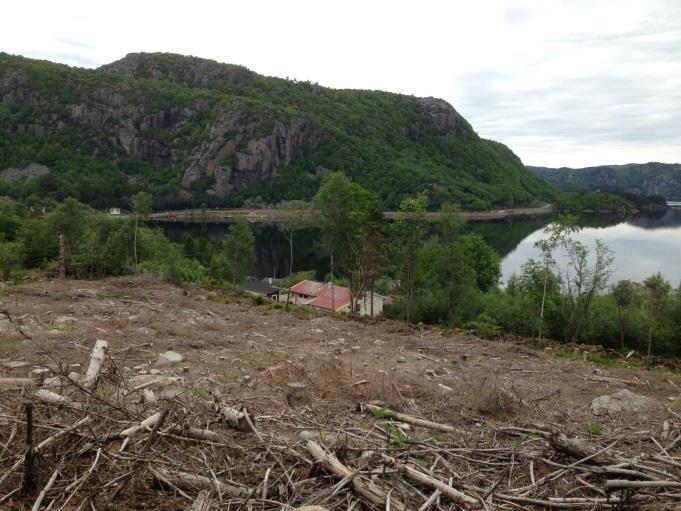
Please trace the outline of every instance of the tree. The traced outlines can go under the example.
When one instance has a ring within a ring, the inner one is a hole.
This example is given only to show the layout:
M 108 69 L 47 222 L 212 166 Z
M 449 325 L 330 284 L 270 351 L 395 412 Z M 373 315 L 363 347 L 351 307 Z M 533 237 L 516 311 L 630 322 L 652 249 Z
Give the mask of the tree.
M 577 230 L 573 217 L 564 217 L 557 222 L 548 226 L 544 231 L 548 234 L 547 245 L 550 254 L 556 247 L 561 249 L 566 260 L 562 279 L 567 310 L 567 322 L 566 339 L 575 342 L 588 315 L 590 306 L 594 296 L 605 288 L 610 274 L 610 268 L 614 259 L 612 251 L 600 240 L 596 240 L 595 250 L 593 256 L 594 261 L 591 265 L 589 261 L 591 254 L 588 248 L 581 242 L 572 238 L 571 234 Z
M 255 246 L 255 238 L 248 223 L 245 219 L 240 218 L 231 226 L 224 240 L 223 245 L 226 266 L 223 270 L 223 274 L 226 272 L 229 276 L 232 283 L 235 286 L 245 278 L 251 270 L 256 261 Z
M 645 291 L 645 301 L 649 316 L 648 321 L 647 353 L 648 360 L 651 356 L 653 332 L 658 330 L 669 306 L 669 297 L 671 289 L 671 285 L 658 273 L 647 278 L 643 283 Z
M 2 280 L 6 281 L 10 279 L 12 271 L 22 260 L 23 245 L 19 242 L 13 241 L 4 241 L 4 235 L 0 234 L 0 271 L 2 276 Z
M 288 206 L 289 212 L 286 222 L 282 225 L 282 229 L 286 238 L 289 243 L 289 277 L 293 275 L 294 261 L 294 232 L 306 225 L 310 220 L 307 214 L 310 205 L 304 201 L 294 200 L 289 202 Z M 290 303 L 291 293 L 288 291 L 286 301 L 285 310 L 288 311 Z
M 617 307 L 617 311 L 620 339 L 620 349 L 625 350 L 625 340 L 626 332 L 629 320 L 629 312 L 635 301 L 636 297 L 636 288 L 630 280 L 621 280 L 613 287 L 611 293 Z
M 333 290 L 336 268 L 346 275 L 350 282 L 351 306 L 351 314 L 355 313 L 361 296 L 366 292 L 369 282 L 370 272 L 369 268 L 373 263 L 368 251 L 368 241 L 373 231 L 378 228 L 382 222 L 382 214 L 377 197 L 359 185 L 350 181 L 344 174 L 337 172 L 327 176 L 312 202 L 315 213 L 315 220 L 322 230 L 322 245 L 330 256 L 332 296 L 332 307 L 335 311 L 335 294 Z
M 400 281 L 405 296 L 405 320 L 408 324 L 411 320 L 417 280 L 417 264 L 419 247 L 423 244 L 427 233 L 427 222 L 425 205 L 427 200 L 423 194 L 417 197 L 404 199 L 400 205 L 395 224 L 395 239 Z
M 133 197 L 133 211 L 134 231 L 133 248 L 135 273 L 138 273 L 138 234 L 139 222 L 147 219 L 152 209 L 152 200 L 150 195 L 144 192 L 140 192 Z

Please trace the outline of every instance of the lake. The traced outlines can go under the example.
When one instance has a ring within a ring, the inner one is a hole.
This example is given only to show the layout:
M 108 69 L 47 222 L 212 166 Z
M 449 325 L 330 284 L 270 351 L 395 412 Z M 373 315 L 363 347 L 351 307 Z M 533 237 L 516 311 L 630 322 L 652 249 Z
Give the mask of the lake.
M 614 252 L 615 257 L 611 279 L 612 283 L 622 279 L 640 281 L 659 271 L 677 287 L 681 281 L 681 209 L 669 209 L 664 214 L 650 215 L 639 215 L 623 220 L 610 220 L 598 218 L 588 218 L 583 221 L 584 226 L 574 237 L 592 248 L 596 239 L 602 239 Z M 534 217 L 525 219 L 514 219 L 480 222 L 469 222 L 465 228 L 466 232 L 480 234 L 502 257 L 502 283 L 506 281 L 529 257 L 536 257 L 540 254 L 534 247 L 534 243 L 543 237 L 543 228 L 551 221 L 551 217 Z M 286 276 L 289 265 L 289 245 L 284 235 L 276 225 L 254 224 L 257 261 L 254 273 L 257 278 Z M 304 229 L 295 233 L 294 271 L 315 269 L 320 279 L 328 270 L 328 259 L 317 251 L 318 229 Z M 172 240 L 178 241 L 187 235 L 202 235 L 216 240 L 224 237 L 229 225 L 209 223 L 205 224 L 174 222 L 162 222 L 158 224 Z
M 600 239 L 614 252 L 614 261 L 610 283 L 625 279 L 641 281 L 658 271 L 676 287 L 681 281 L 681 209 L 670 209 L 661 215 L 649 216 L 639 215 L 617 223 L 599 226 L 586 226 L 573 236 L 589 247 L 595 247 L 595 240 Z M 527 258 L 539 256 L 539 251 L 534 247 L 534 243 L 543 237 L 543 229 L 538 229 L 522 239 L 512 251 L 505 255 L 502 264 L 502 281 L 506 282 L 513 273 L 518 271 Z

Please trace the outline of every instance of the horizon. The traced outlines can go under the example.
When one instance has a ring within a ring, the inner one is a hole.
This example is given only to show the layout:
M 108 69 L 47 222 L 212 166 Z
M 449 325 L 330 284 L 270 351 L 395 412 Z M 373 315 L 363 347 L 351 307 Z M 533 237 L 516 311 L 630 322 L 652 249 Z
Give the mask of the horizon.
M 193 2 L 190 10 L 184 2 L 169 1 L 160 12 L 154 5 L 123 0 L 112 10 L 78 0 L 56 3 L 39 0 L 38 4 L 6 6 L 8 24 L 0 34 L 0 51 L 92 69 L 122 58 L 128 53 L 164 51 L 244 66 L 263 75 L 315 82 L 336 89 L 379 90 L 422 97 L 439 97 L 450 103 L 482 137 L 502 142 L 514 151 L 526 165 L 575 168 L 643 162 L 678 163 L 681 159 L 681 119 L 673 108 L 681 103 L 681 4 L 672 0 L 622 1 L 550 0 L 490 0 L 474 5 L 429 1 L 417 7 L 406 1 L 365 5 L 353 0 L 340 8 L 331 4 L 320 6 L 308 0 L 282 5 L 270 0 L 262 0 L 244 5 L 214 5 L 204 0 Z

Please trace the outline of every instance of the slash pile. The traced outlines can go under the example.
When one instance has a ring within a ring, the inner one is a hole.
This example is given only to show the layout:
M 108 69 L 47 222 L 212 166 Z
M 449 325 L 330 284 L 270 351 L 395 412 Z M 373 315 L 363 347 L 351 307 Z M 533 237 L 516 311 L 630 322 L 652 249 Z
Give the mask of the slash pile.
M 636 431 L 622 428 L 617 435 L 599 439 L 598 446 L 537 425 L 506 425 L 482 423 L 473 432 L 399 412 L 368 402 L 344 413 L 321 416 L 308 406 L 292 406 L 277 414 L 262 415 L 230 400 L 218 382 L 206 377 L 189 383 L 181 376 L 141 375 L 127 376 L 116 359 L 107 353 L 107 342 L 96 342 L 86 374 L 68 373 L 65 364 L 55 359 L 52 374 L 41 382 L 27 378 L 0 378 L 0 509 L 193 509 L 294 509 L 309 505 L 332 509 L 552 509 L 675 509 L 681 505 L 681 458 L 673 456 L 681 441 L 680 423 L 666 421 L 655 431 Z

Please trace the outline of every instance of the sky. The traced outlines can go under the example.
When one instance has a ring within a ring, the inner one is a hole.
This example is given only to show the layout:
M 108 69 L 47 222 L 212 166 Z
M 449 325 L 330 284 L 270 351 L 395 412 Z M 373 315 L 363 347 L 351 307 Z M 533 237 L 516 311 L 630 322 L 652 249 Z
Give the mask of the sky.
M 245 66 L 261 74 L 307 80 L 335 88 L 377 89 L 419 96 L 432 96 L 446 99 L 471 123 L 480 136 L 505 143 L 529 165 L 582 167 L 592 165 L 655 161 L 681 163 L 681 0 L 479 0 L 475 1 L 331 0 L 152 1 L 42 0 L 15 2 L 5 0 L 2 6 L 1 51 L 83 67 L 95 67 L 122 58 L 126 53 L 162 51 L 192 55 Z

